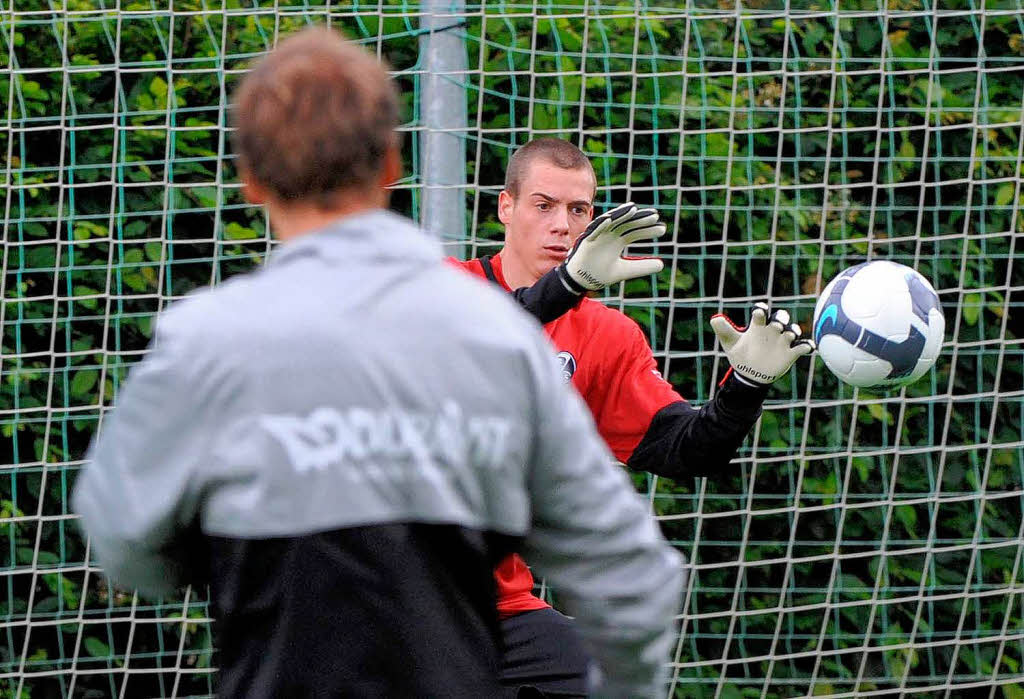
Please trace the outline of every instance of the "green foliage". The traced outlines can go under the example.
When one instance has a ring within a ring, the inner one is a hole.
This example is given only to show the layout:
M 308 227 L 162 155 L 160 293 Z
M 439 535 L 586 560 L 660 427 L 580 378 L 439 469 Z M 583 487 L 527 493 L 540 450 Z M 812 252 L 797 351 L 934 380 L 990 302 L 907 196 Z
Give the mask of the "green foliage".
M 751 298 L 768 296 L 791 308 L 806 327 L 818 292 L 836 272 L 871 255 L 913 264 L 939 289 L 947 318 L 947 347 L 935 371 L 901 394 L 856 392 L 806 363 L 779 383 L 736 472 L 700 484 L 639 476 L 666 533 L 695 564 L 677 678 L 677 696 L 775 697 L 887 689 L 942 684 L 952 667 L 957 678 L 1007 678 L 1021 671 L 1019 541 L 1024 483 L 1021 336 L 1018 250 L 1024 29 L 1019 10 L 935 15 L 916 0 L 890 0 L 884 19 L 875 4 L 856 0 L 835 12 L 765 0 L 747 2 L 739 19 L 732 3 L 637 17 L 632 3 L 602 3 L 560 2 L 474 5 L 462 25 L 471 72 L 465 77 L 470 118 L 467 214 L 476 242 L 501 240 L 494 195 L 510 151 L 534 134 L 556 134 L 578 141 L 594 160 L 603 205 L 626 199 L 660 207 L 679 244 L 655 248 L 672 263 L 657 279 L 633 281 L 608 296 L 646 329 L 666 375 L 689 397 L 701 403 L 724 370 L 706 321 L 721 309 L 741 319 Z M 68 508 L 68 494 L 102 411 L 151 337 L 153 318 L 168 300 L 262 264 L 270 246 L 265 219 L 240 197 L 227 134 L 226 95 L 249 60 L 272 46 L 275 35 L 323 19 L 307 2 L 254 3 L 175 0 L 173 16 L 147 1 L 112 3 L 65 0 L 63 15 L 42 0 L 18 0 L 19 15 L 0 15 L 0 152 L 4 153 L 5 230 L 0 436 L 9 465 L 0 474 L 0 522 L 8 541 L 0 673 L 49 672 L 35 685 L 0 680 L 0 697 L 66 696 L 76 658 L 76 696 L 116 696 L 127 664 L 158 669 L 131 677 L 128 696 L 170 695 L 179 647 L 185 648 L 179 696 L 211 692 L 212 646 L 204 596 L 146 604 L 84 569 L 86 551 Z M 380 50 L 394 66 L 410 126 L 418 125 L 418 28 L 409 3 L 390 0 L 332 14 L 335 25 Z M 405 134 L 406 179 L 395 194 L 395 208 L 415 216 L 421 166 L 415 133 Z M 1004 697 L 1021 695 L 1017 685 L 1005 684 Z

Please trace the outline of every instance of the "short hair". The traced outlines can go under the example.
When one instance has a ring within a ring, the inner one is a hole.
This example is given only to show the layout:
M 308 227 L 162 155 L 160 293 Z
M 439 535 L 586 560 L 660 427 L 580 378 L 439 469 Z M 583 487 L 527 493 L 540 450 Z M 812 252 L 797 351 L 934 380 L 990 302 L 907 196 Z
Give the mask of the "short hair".
M 384 62 L 327 28 L 311 28 L 291 36 L 255 65 L 237 91 L 234 108 L 234 145 L 241 168 L 281 200 L 306 200 L 322 208 L 329 208 L 342 190 L 357 190 L 372 187 L 379 178 L 387 150 L 396 145 L 399 117 L 398 96 Z
M 514 197 L 518 196 L 520 185 L 529 167 L 534 161 L 539 159 L 566 170 L 587 169 L 594 178 L 596 191 L 596 177 L 591 162 L 578 147 L 567 141 L 556 138 L 545 137 L 530 141 L 515 151 L 511 157 L 506 171 L 504 188 Z

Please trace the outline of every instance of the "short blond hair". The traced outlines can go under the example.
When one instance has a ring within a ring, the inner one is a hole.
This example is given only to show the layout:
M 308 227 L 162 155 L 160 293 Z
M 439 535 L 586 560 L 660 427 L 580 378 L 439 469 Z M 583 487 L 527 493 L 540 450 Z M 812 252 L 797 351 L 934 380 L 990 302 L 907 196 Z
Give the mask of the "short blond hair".
M 511 157 L 506 172 L 504 188 L 514 197 L 518 196 L 521 183 L 526 176 L 528 168 L 534 161 L 539 160 L 550 163 L 562 169 L 568 170 L 587 169 L 594 180 L 596 193 L 596 177 L 591 162 L 578 147 L 567 141 L 556 138 L 544 137 L 530 141 L 515 151 Z

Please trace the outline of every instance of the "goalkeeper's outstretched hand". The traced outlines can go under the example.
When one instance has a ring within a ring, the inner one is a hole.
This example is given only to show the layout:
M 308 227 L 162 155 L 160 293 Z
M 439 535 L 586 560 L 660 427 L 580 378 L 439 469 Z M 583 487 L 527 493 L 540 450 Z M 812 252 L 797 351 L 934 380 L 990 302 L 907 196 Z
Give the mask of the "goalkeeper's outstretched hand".
M 638 241 L 658 238 L 666 232 L 666 226 L 659 222 L 657 211 L 650 208 L 639 208 L 631 202 L 619 206 L 595 218 L 580 236 L 558 270 L 564 282 L 577 293 L 589 290 L 597 290 L 624 280 L 660 272 L 664 265 L 660 259 L 648 257 L 627 257 L 623 254 L 627 246 Z
M 771 311 L 767 304 L 757 302 L 752 309 L 749 326 L 739 327 L 723 314 L 717 314 L 711 318 L 710 323 L 730 362 L 734 373 L 746 383 L 762 386 L 770 384 L 786 373 L 797 359 L 814 351 L 817 345 L 809 338 L 803 338 L 799 325 L 790 323 L 789 313 L 784 310 Z

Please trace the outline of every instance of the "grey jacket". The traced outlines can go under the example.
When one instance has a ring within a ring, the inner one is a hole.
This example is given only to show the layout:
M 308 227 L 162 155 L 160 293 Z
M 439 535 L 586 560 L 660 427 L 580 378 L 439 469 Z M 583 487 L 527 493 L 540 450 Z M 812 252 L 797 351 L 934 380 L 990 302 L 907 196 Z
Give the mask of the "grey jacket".
M 387 525 L 441 525 L 503 537 L 554 584 L 604 674 L 603 696 L 653 696 L 659 692 L 683 582 L 682 558 L 665 542 L 643 503 L 596 433 L 590 416 L 573 390 L 562 383 L 552 351 L 535 322 L 498 291 L 443 262 L 439 246 L 405 219 L 380 210 L 357 215 L 279 247 L 266 267 L 175 303 L 159 318 L 154 346 L 133 371 L 104 422 L 75 488 L 74 504 L 100 563 L 113 581 L 157 595 L 188 584 L 224 584 L 223 563 L 194 542 L 252 542 Z

